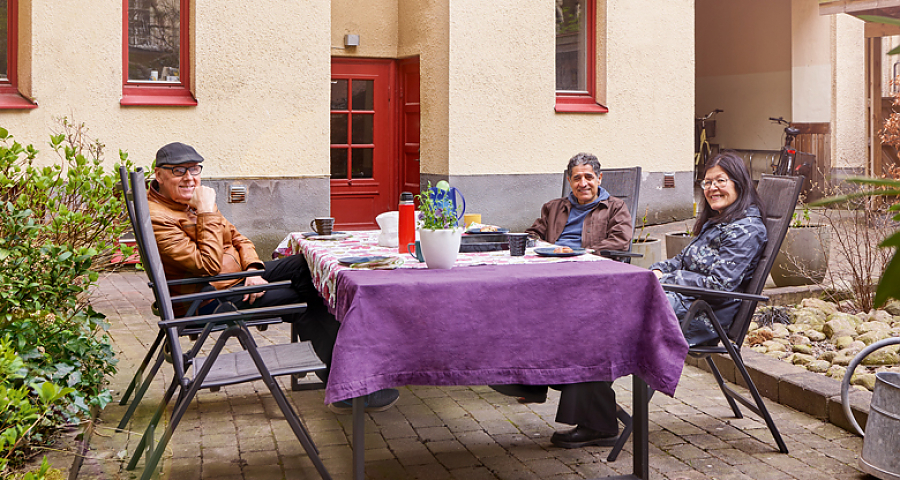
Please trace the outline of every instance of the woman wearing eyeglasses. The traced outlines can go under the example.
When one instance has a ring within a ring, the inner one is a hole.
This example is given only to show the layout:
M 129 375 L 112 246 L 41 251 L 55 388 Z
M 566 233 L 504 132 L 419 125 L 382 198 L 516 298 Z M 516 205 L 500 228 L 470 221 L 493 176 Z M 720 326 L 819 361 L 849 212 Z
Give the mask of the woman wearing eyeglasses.
M 731 152 L 723 152 L 712 159 L 707 165 L 701 185 L 705 199 L 692 231 L 696 237 L 680 253 L 671 259 L 653 264 L 650 268 L 663 283 L 699 287 L 724 291 L 735 291 L 752 276 L 767 240 L 766 228 L 763 219 L 763 206 L 743 160 Z M 698 316 L 688 327 L 684 335 L 691 346 L 718 339 L 706 316 Z M 732 299 L 709 303 L 727 331 L 740 305 L 740 301 Z M 683 319 L 695 298 L 667 291 L 668 298 L 679 320 Z

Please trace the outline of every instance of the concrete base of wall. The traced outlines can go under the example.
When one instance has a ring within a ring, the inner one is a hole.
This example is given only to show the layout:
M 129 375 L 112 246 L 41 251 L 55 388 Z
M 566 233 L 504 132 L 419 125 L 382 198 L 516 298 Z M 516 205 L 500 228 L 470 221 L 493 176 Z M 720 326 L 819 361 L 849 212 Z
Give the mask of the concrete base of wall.
M 325 177 L 309 178 L 247 179 L 245 178 L 204 180 L 204 184 L 216 190 L 218 207 L 225 217 L 236 226 L 239 231 L 254 242 L 259 256 L 264 261 L 271 259 L 271 255 L 275 248 L 288 233 L 296 231 L 309 231 L 309 223 L 314 217 L 330 215 L 330 191 L 329 178 Z M 247 187 L 246 203 L 229 203 L 229 188 L 232 184 Z
M 468 175 L 464 176 L 427 174 L 420 175 L 423 189 L 429 181 L 434 185 L 441 180 L 445 180 L 462 192 L 466 200 L 466 213 L 481 213 L 483 222 L 509 228 L 513 231 L 522 231 L 533 223 L 539 216 L 543 204 L 562 195 L 563 173 L 555 174 Z M 670 174 L 655 172 L 643 172 L 638 212 L 630 212 L 639 221 L 646 215 L 648 224 L 658 224 L 691 218 L 693 214 L 694 191 L 693 172 L 677 172 Z M 673 188 L 664 188 L 666 174 L 674 177 Z

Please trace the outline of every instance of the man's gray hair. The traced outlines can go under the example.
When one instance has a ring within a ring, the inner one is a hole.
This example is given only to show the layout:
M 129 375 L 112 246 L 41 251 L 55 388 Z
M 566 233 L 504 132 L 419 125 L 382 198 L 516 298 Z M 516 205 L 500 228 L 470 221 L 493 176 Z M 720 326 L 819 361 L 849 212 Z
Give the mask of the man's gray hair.
M 601 166 L 598 159 L 595 155 L 588 153 L 578 153 L 569 160 L 568 166 L 566 172 L 567 177 L 571 179 L 573 167 L 587 165 L 591 166 L 596 176 L 600 175 Z

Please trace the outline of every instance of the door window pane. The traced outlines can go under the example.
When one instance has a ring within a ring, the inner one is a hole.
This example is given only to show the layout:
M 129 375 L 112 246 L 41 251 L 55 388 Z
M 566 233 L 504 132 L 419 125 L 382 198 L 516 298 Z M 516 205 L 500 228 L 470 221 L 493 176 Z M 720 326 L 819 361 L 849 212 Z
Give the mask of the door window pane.
M 344 148 L 331 148 L 331 179 L 348 179 L 348 174 L 347 168 L 348 164 L 348 149 Z
M 331 138 L 331 144 L 335 144 L 346 145 L 348 142 L 348 114 L 337 114 L 331 113 L 331 124 L 330 128 L 331 132 L 330 136 Z
M 349 110 L 348 101 L 348 80 L 344 79 L 345 80 L 332 80 L 331 89 L 331 110 Z
M 8 28 L 8 4 L 7 0 L 0 0 L 0 15 L 3 15 L 0 19 L 0 43 L 3 43 L 0 47 L 0 81 L 8 81 Z
M 352 178 L 373 178 L 373 148 L 354 148 L 352 152 Z
M 374 114 L 353 114 L 352 123 L 352 144 L 364 144 L 371 145 L 374 141 Z
M 374 109 L 374 80 L 354 80 L 352 84 L 352 110 L 366 110 L 370 111 Z
M 128 80 L 137 82 L 150 81 L 168 83 L 180 83 L 180 0 L 129 0 L 128 21 L 129 34 L 128 39 Z
M 586 0 L 557 0 L 556 5 L 556 90 L 561 91 L 574 91 L 587 92 L 586 78 L 587 52 Z

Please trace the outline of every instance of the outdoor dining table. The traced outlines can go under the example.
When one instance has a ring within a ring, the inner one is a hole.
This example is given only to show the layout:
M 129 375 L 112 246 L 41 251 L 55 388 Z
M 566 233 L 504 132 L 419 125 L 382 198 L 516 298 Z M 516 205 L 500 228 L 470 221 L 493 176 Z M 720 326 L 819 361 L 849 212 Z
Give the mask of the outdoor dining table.
M 364 395 L 386 388 L 408 385 L 562 384 L 593 381 L 609 381 L 633 374 L 634 474 L 623 478 L 648 478 L 647 386 L 670 396 L 674 395 L 688 348 L 668 301 L 654 274 L 648 270 L 596 256 L 544 257 L 528 249 L 525 256 L 511 257 L 508 251 L 460 253 L 454 269 L 434 271 L 398 249 L 377 246 L 377 231 L 355 231 L 338 240 L 315 240 L 300 233 L 289 234 L 276 250 L 277 255 L 304 254 L 316 286 L 341 325 L 334 348 L 325 403 L 353 399 L 353 445 L 354 479 L 364 479 Z M 395 256 L 398 268 L 387 270 L 352 268 L 339 260 L 353 256 Z

